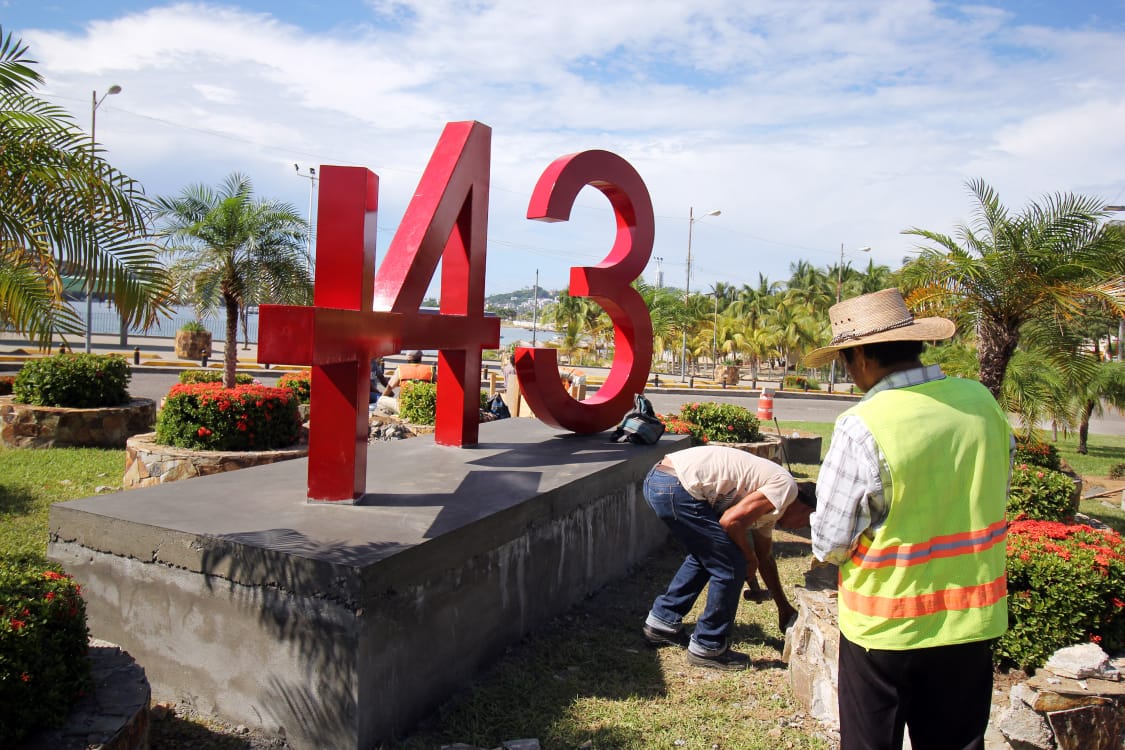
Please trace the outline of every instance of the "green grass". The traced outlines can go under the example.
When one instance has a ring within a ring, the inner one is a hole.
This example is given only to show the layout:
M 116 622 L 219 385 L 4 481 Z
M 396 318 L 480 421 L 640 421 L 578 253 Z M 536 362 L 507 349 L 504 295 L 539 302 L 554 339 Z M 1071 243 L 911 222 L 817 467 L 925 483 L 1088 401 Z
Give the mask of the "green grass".
M 579 747 L 628 750 L 661 747 L 701 750 L 724 748 L 821 750 L 830 746 L 819 727 L 794 700 L 780 655 L 782 641 L 773 604 L 740 603 L 732 646 L 751 655 L 755 667 L 746 673 L 717 673 L 688 666 L 681 649 L 648 649 L 639 628 L 655 596 L 661 592 L 683 557 L 670 542 L 620 581 L 610 585 L 509 649 L 492 668 L 447 702 L 410 735 L 386 746 L 386 750 L 427 750 L 459 741 L 490 748 L 512 739 L 536 736 L 546 750 L 572 750 Z M 88 449 L 0 450 L 0 561 L 21 557 L 44 561 L 48 508 L 53 502 L 91 495 L 99 485 L 119 486 L 124 466 L 124 452 Z M 154 746 L 170 750 L 193 748 L 248 748 L 244 740 L 205 721 L 169 719 L 153 725 Z M 1078 456 L 1073 438 L 1057 442 L 1061 456 L 1081 473 L 1105 478 L 1112 465 L 1125 461 L 1125 439 L 1091 435 L 1089 456 Z M 807 536 L 778 533 L 775 548 L 780 573 L 787 590 L 801 583 L 811 557 Z M 1118 496 L 1083 501 L 1082 510 L 1125 532 L 1125 516 Z M 828 445 L 832 424 L 781 421 L 782 432 L 798 430 L 823 436 L 822 454 Z M 818 464 L 793 464 L 797 477 L 816 479 Z
M 49 508 L 52 503 L 94 495 L 98 486 L 120 487 L 124 470 L 125 451 L 87 448 L 58 448 L 54 449 L 0 449 L 0 562 L 26 561 L 45 565 Z

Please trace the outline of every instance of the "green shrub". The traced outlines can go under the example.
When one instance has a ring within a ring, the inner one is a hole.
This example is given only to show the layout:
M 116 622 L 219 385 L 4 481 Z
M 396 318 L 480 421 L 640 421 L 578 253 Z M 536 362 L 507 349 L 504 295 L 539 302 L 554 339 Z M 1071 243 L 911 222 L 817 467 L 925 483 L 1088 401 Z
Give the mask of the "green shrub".
M 693 444 L 706 444 L 711 442 L 728 443 L 757 442 L 762 438 L 758 429 L 759 421 L 754 413 L 743 407 L 732 404 L 709 402 L 696 402 L 682 404 L 678 419 L 665 420 L 666 429 L 674 434 L 685 434 L 681 431 L 685 428 L 692 437 Z
M 1074 502 L 1075 485 L 1072 479 L 1065 474 L 1039 466 L 1020 463 L 1013 467 L 1007 507 L 1009 517 L 1025 516 L 1030 519 L 1049 521 L 1062 521 L 1072 519 L 1076 509 Z
M 12 395 L 15 376 L 0 376 L 0 396 Z
M 786 375 L 783 380 L 782 390 L 820 390 L 819 381 L 812 377 L 796 375 Z
M 309 404 L 311 396 L 311 370 L 305 370 L 297 372 L 288 372 L 282 375 L 277 382 L 277 386 L 283 388 L 287 388 L 292 391 L 300 404 Z
M 1119 533 L 1108 530 L 1096 530 L 1084 525 L 1063 524 L 1056 521 L 1017 520 L 1009 524 L 1007 543 L 1007 574 L 1009 629 L 998 641 L 995 652 L 1000 661 L 1014 663 L 1026 669 L 1040 666 L 1059 648 L 1091 640 L 1112 652 L 1125 646 L 1125 545 Z
M 180 326 L 180 331 L 196 333 L 206 332 L 207 330 L 206 326 L 201 321 L 189 321 Z
M 13 386 L 13 395 L 16 402 L 42 406 L 80 408 L 91 408 L 121 405 L 128 402 L 128 385 L 131 375 L 130 367 L 121 355 L 65 354 L 26 361 L 16 377 Z
M 240 385 L 228 390 L 216 383 L 174 384 L 157 418 L 156 441 L 161 444 L 200 450 L 234 451 L 269 450 L 290 446 L 298 440 L 300 429 L 297 400 L 290 389 L 255 385 Z
M 178 379 L 180 383 L 188 384 L 195 383 L 219 383 L 223 382 L 224 372 L 218 369 L 186 369 L 181 371 Z M 249 385 L 255 382 L 254 378 L 249 374 L 236 372 L 235 377 L 236 385 Z
M 1018 440 L 1015 460 L 1015 464 L 1025 464 L 1043 467 L 1056 471 L 1060 469 L 1061 464 L 1058 452 L 1054 445 L 1033 439 L 1031 440 Z
M 80 588 L 68 576 L 36 567 L 12 567 L 0 563 L 0 736 L 7 743 L 19 744 L 20 739 L 38 728 L 59 726 L 66 720 L 75 701 L 91 688 L 85 607 L 80 595 Z
M 402 386 L 398 396 L 399 414 L 407 423 L 422 425 L 435 425 L 437 387 L 435 383 L 423 381 L 406 381 Z

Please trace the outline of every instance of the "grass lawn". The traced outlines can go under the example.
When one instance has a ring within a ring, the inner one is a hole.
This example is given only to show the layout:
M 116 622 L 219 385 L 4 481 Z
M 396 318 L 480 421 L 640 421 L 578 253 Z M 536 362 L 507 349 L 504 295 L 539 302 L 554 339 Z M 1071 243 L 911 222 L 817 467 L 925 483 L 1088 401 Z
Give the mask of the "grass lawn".
M 793 699 L 780 655 L 782 641 L 773 604 L 741 603 L 732 646 L 751 655 L 755 667 L 748 672 L 731 674 L 696 669 L 687 664 L 681 649 L 649 649 L 639 631 L 653 598 L 663 590 L 683 556 L 671 542 L 621 580 L 607 587 L 512 648 L 486 673 L 445 704 L 409 736 L 385 747 L 420 750 L 460 741 L 487 748 L 515 738 L 537 737 L 546 750 L 674 748 L 697 750 L 724 748 L 814 750 L 831 746 L 818 726 Z M 0 560 L 29 559 L 44 563 L 48 508 L 53 502 L 91 495 L 99 485 L 120 486 L 125 452 L 88 449 L 48 450 L 0 450 Z M 249 741 L 227 728 L 206 722 L 171 718 L 152 724 L 152 745 L 166 750 L 250 748 Z M 1073 438 L 1056 443 L 1063 458 L 1091 481 L 1103 481 L 1112 466 L 1125 461 L 1125 439 L 1091 435 L 1089 456 L 1078 456 Z M 775 548 L 781 576 L 787 588 L 799 585 L 811 559 L 807 536 L 778 533 Z M 1084 501 L 1081 510 L 1125 531 L 1119 494 Z M 781 429 L 822 434 L 826 450 L 832 424 L 781 421 Z M 797 478 L 815 479 L 819 467 L 815 464 L 793 464 Z
M 125 451 L 120 449 L 64 448 L 38 450 L 0 449 L 0 562 L 30 561 L 39 564 L 46 564 L 46 550 L 49 507 L 52 503 L 94 495 L 98 486 L 120 488 L 125 466 Z

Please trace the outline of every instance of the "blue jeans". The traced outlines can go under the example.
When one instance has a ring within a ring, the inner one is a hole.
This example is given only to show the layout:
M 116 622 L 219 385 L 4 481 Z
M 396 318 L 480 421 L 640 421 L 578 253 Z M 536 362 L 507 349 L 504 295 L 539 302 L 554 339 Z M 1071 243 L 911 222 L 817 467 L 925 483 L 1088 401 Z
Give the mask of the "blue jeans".
M 736 614 L 747 563 L 742 552 L 721 527 L 717 513 L 707 502 L 693 498 L 675 477 L 653 469 L 646 477 L 643 488 L 645 499 L 659 517 L 669 528 L 674 538 L 686 547 L 688 554 L 665 592 L 654 601 L 650 615 L 671 630 L 680 630 L 683 619 L 691 610 L 704 587 L 709 584 L 705 609 L 697 621 L 692 637 L 694 650 L 703 653 L 720 653 L 726 648 Z

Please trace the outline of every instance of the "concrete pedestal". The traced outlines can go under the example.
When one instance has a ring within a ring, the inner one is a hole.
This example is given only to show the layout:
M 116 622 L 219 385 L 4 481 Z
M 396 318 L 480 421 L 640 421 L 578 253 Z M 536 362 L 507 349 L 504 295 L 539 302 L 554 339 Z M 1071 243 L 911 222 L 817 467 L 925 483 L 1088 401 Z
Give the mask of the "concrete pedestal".
M 52 506 L 48 554 L 83 584 L 92 634 L 122 645 L 145 669 L 157 700 L 183 700 L 229 721 L 284 733 L 294 748 L 368 748 L 409 728 L 516 640 L 627 570 L 664 540 L 667 531 L 646 505 L 640 492 L 644 474 L 664 453 L 687 446 L 687 439 L 667 436 L 654 446 L 608 443 L 607 434 L 575 437 L 531 420 L 508 419 L 481 425 L 479 446 L 467 449 L 439 447 L 428 437 L 371 445 L 368 462 L 368 496 L 355 505 L 308 504 L 305 499 L 307 458 Z

